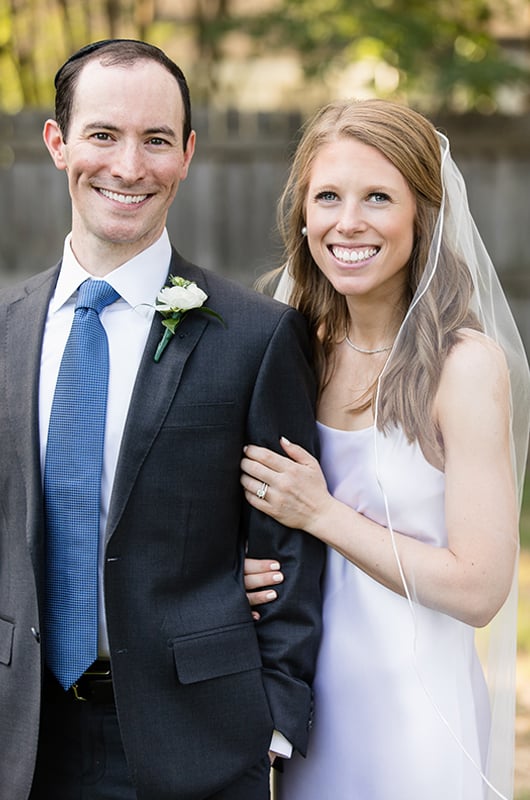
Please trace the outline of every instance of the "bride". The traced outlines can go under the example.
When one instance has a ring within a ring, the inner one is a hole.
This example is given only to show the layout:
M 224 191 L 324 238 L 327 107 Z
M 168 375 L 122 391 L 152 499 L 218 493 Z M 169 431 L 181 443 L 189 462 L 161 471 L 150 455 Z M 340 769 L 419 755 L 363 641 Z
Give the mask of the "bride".
M 515 625 L 519 508 L 529 429 L 529 373 L 524 351 L 496 275 L 470 215 L 463 179 L 451 157 L 448 141 L 420 114 L 390 101 L 336 102 L 320 110 L 304 131 L 278 211 L 287 257 L 276 295 L 303 311 L 311 327 L 320 386 L 318 425 L 321 447 L 320 463 L 295 443 L 282 439 L 283 456 L 250 443 L 242 459 L 242 482 L 249 504 L 283 523 L 320 539 L 328 545 L 323 614 L 324 626 L 316 673 L 314 722 L 306 760 L 295 753 L 277 779 L 279 800 L 487 800 L 513 797 Z M 265 595 L 251 592 L 271 582 L 270 562 L 247 560 L 246 586 L 253 606 Z M 260 614 L 274 613 L 274 603 L 260 606 Z

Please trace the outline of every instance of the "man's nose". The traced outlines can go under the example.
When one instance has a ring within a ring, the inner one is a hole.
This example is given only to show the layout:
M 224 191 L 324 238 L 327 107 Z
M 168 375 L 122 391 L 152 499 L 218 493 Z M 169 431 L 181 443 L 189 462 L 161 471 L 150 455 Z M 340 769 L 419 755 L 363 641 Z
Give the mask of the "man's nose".
M 145 177 L 146 169 L 146 163 L 145 154 L 141 145 L 134 142 L 121 144 L 114 153 L 114 159 L 111 168 L 112 177 L 120 178 L 123 182 L 131 185 Z

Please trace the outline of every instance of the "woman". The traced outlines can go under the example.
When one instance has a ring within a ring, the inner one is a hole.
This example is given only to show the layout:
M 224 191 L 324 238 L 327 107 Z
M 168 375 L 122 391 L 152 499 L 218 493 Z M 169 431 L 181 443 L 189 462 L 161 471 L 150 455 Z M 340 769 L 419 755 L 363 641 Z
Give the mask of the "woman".
M 317 667 L 314 723 L 306 761 L 295 755 L 278 783 L 280 800 L 477 800 L 512 797 L 515 640 L 515 585 L 518 548 L 518 512 L 528 439 L 529 377 L 525 353 L 495 273 L 469 213 L 463 180 L 450 156 L 448 142 L 425 118 L 404 106 L 381 100 L 334 103 L 320 110 L 303 134 L 280 205 L 279 218 L 288 256 L 278 295 L 300 309 L 310 322 L 320 380 L 318 423 L 321 445 L 321 464 L 294 443 L 281 439 L 285 456 L 249 444 L 242 459 L 242 482 L 249 504 L 289 526 L 303 530 L 328 544 L 322 640 Z M 247 589 L 266 585 L 270 573 L 266 562 L 248 562 Z M 477 654 L 479 645 L 489 658 L 487 682 Z M 481 632 L 475 644 L 475 629 L 487 627 L 488 638 Z

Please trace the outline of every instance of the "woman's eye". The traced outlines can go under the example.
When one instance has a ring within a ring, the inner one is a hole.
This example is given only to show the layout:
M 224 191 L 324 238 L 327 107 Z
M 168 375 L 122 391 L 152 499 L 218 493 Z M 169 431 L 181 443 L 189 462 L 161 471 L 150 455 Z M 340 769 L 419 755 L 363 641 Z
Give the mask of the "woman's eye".
M 390 199 L 389 195 L 383 192 L 374 192 L 369 195 L 369 200 L 378 203 L 388 202 Z
M 337 193 L 327 190 L 329 191 L 325 191 L 319 192 L 316 196 L 316 200 L 321 200 L 329 202 L 334 201 L 338 199 Z

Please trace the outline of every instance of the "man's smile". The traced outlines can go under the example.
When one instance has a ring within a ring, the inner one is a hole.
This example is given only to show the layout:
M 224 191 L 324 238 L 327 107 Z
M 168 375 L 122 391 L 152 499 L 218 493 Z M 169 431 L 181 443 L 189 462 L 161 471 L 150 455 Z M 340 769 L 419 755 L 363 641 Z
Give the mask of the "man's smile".
M 149 195 L 147 194 L 136 195 L 132 194 L 126 194 L 114 192 L 100 187 L 97 191 L 107 198 L 127 205 L 131 205 L 138 204 L 144 201 Z

